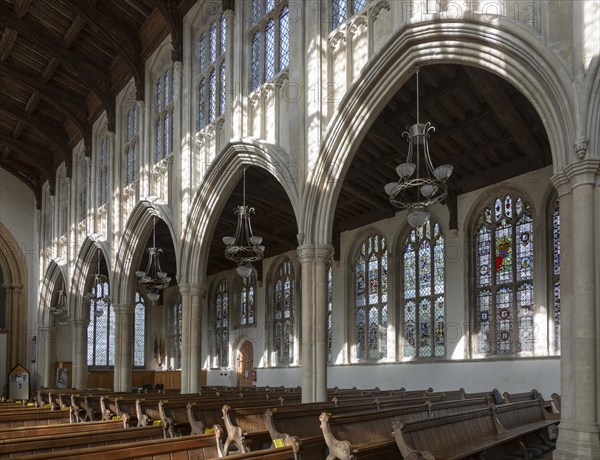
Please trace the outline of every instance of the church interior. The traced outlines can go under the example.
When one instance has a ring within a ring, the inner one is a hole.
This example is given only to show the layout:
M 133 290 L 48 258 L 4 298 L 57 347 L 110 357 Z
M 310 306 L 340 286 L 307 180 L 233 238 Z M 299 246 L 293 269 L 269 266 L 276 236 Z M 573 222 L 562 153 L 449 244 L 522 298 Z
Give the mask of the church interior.
M 435 459 L 450 458 L 598 460 L 600 449 L 600 0 L 0 0 L 0 414 L 0 453 L 35 458 L 150 458 L 174 458 Z

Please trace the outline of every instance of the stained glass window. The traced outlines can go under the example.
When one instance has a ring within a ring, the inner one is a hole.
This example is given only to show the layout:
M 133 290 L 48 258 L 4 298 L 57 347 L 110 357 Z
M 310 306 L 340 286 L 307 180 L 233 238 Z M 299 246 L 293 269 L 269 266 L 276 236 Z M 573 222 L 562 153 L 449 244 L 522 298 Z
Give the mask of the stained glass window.
M 561 298 L 560 287 L 560 223 L 559 202 L 558 198 L 554 198 L 551 213 L 551 223 L 550 227 L 552 232 L 551 239 L 551 258 L 552 262 L 550 276 L 551 284 L 551 300 L 550 304 L 553 306 L 552 319 L 554 338 L 554 349 L 555 353 L 560 353 L 561 346 L 560 333 L 561 322 L 560 321 L 560 302 Z
M 128 110 L 126 120 L 126 129 L 125 144 L 124 148 L 125 152 L 125 184 L 127 185 L 135 182 L 138 178 L 138 109 L 137 104 L 134 103 Z
M 216 289 L 215 298 L 215 363 L 217 367 L 228 367 L 228 362 L 229 350 L 228 346 L 229 342 L 229 307 L 228 284 L 226 280 L 221 280 L 218 284 Z
M 205 30 L 200 34 L 198 42 L 199 64 L 199 72 L 197 76 L 198 102 L 197 129 L 201 130 L 225 114 L 227 69 L 225 56 L 227 47 L 227 23 L 225 15 L 221 15 L 208 23 Z
M 145 363 L 145 303 L 143 297 L 136 291 L 134 301 L 134 310 L 133 333 L 134 340 L 133 347 L 133 365 L 136 367 L 144 367 Z
M 87 345 L 87 366 L 100 367 L 114 366 L 115 326 L 115 316 L 112 306 L 108 300 L 110 294 L 109 289 L 109 284 L 106 282 L 100 282 L 93 286 L 90 295 L 91 299 L 100 299 L 98 300 L 90 300 L 88 304 L 89 312 L 89 321 L 87 331 L 88 342 Z
M 349 17 L 358 13 L 365 9 L 369 0 L 331 0 L 331 24 L 332 30 L 335 29 L 345 22 Z
M 169 65 L 162 73 L 157 80 L 155 89 L 156 109 L 154 117 L 155 137 L 155 164 L 172 153 L 173 147 L 173 138 L 174 90 L 173 67 Z
M 104 135 L 101 139 L 99 157 L 99 174 L 98 178 L 99 182 L 98 187 L 98 205 L 101 206 L 108 202 L 109 184 L 109 135 Z
M 328 362 L 331 363 L 332 361 L 332 354 L 333 332 L 334 332 L 333 327 L 332 313 L 333 305 L 333 269 L 331 260 L 330 260 L 327 267 L 327 320 L 328 342 Z
M 357 255 L 354 261 L 355 289 L 355 345 L 356 349 L 355 358 L 361 360 L 379 360 L 387 357 L 387 297 L 388 255 L 387 244 L 385 238 L 379 235 L 369 235 L 361 244 Z
M 240 325 L 250 325 L 255 324 L 255 300 L 256 278 L 253 271 L 250 276 L 242 279 L 241 291 L 240 298 L 241 302 L 240 307 Z
M 170 316 L 170 324 L 171 352 L 172 356 L 171 361 L 171 367 L 175 369 L 181 369 L 181 355 L 182 343 L 182 303 L 181 296 L 179 293 L 171 307 Z
M 276 73 L 286 69 L 289 65 L 289 9 L 286 0 L 275 1 L 271 0 L 262 1 L 258 0 L 253 3 L 249 34 L 248 33 L 251 54 L 249 74 L 249 91 L 254 91 L 263 83 L 273 79 Z
M 445 357 L 445 308 L 444 304 L 445 284 L 444 253 L 444 238 L 440 224 L 430 219 L 424 226 L 411 229 L 404 240 L 402 256 L 403 264 L 402 279 L 403 293 L 401 297 L 403 320 L 403 358 L 422 358 Z
M 529 354 L 533 353 L 534 335 L 533 276 L 533 219 L 531 207 L 522 197 L 508 193 L 496 197 L 484 206 L 474 229 L 473 263 L 475 280 L 474 299 L 475 319 L 474 323 L 473 346 L 474 353 L 478 355 L 496 355 Z
M 290 260 L 286 258 L 278 267 L 275 272 L 274 288 L 273 331 L 273 347 L 274 365 L 288 365 L 294 362 L 293 334 L 295 315 L 295 290 L 294 271 Z

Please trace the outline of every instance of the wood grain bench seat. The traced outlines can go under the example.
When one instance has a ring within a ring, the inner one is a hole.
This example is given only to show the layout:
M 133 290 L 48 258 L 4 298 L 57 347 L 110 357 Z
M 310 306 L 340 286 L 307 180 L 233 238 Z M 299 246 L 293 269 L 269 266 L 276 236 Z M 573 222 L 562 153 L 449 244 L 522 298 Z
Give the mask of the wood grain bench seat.
M 75 433 L 85 431 L 96 431 L 113 430 L 119 428 L 125 428 L 124 420 L 115 420 L 113 421 L 105 421 L 82 423 L 67 423 L 42 426 L 32 426 L 22 427 L 0 430 L 0 440 L 49 435 L 65 433 Z
M 243 453 L 235 453 L 229 454 L 225 457 L 230 460 L 260 459 L 273 460 L 299 460 L 302 447 L 301 443 L 296 440 L 294 442 L 282 447 L 264 449 Z M 304 456 L 304 460 L 311 460 L 315 457 Z
M 214 435 L 196 435 L 183 437 L 127 443 L 115 445 L 69 450 L 40 454 L 29 456 L 27 460 L 59 459 L 98 460 L 102 459 L 119 460 L 138 460 L 158 459 L 181 460 L 206 460 L 220 457 L 220 446 Z
M 495 414 L 495 406 L 489 408 L 481 409 L 462 414 L 432 418 L 424 420 L 402 422 L 398 420 L 394 421 L 392 425 L 394 437 L 404 460 L 415 460 L 419 459 L 436 460 L 456 460 L 485 452 L 489 458 L 500 458 L 518 450 L 527 458 L 527 450 L 519 441 L 519 435 L 508 431 L 498 421 Z
M 42 413 L 30 413 L 12 414 L 9 416 L 0 415 L 0 430 L 11 428 L 23 427 L 28 426 L 49 425 L 63 423 L 69 423 L 74 421 L 70 407 L 65 410 L 59 410 L 49 411 Z
M 39 436 L 31 438 L 8 439 L 0 441 L 0 457 L 8 457 L 38 454 L 36 453 L 52 452 L 79 448 L 100 446 L 156 439 L 164 439 L 164 433 L 161 427 L 141 427 L 139 428 L 119 429 L 100 431 L 87 431 L 76 433 L 68 433 Z

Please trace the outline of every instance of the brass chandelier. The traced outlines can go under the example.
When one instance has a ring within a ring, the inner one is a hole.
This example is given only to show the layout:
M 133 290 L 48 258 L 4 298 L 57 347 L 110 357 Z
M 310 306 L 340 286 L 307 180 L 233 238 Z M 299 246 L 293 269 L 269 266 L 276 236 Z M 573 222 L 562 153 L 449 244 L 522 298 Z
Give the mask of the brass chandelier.
M 161 268 L 159 259 L 162 252 L 162 249 L 156 247 L 155 233 L 156 227 L 156 217 L 153 215 L 153 221 L 152 244 L 146 251 L 148 254 L 148 263 L 145 271 L 136 271 L 136 275 L 138 278 L 138 285 L 146 288 L 148 299 L 155 303 L 160 297 L 160 291 L 169 286 L 171 279 Z

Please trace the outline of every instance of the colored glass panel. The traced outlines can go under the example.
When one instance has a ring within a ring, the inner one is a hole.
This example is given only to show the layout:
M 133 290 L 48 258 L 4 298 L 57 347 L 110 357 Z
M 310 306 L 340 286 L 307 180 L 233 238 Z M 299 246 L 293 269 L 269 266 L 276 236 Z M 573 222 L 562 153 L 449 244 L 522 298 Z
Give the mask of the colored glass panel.
M 435 300 L 434 307 L 434 320 L 435 328 L 434 335 L 435 357 L 443 357 L 445 354 L 445 318 L 444 297 L 439 297 Z
M 432 338 L 431 317 L 432 313 L 431 308 L 431 303 L 428 299 L 424 299 L 419 304 L 419 356 L 424 356 L 429 357 L 432 353 Z
M 274 340 L 275 362 L 282 365 L 288 365 L 294 361 L 293 347 L 291 346 L 293 339 L 294 309 L 295 302 L 293 269 L 290 261 L 286 259 L 279 266 L 276 271 L 277 275 L 275 281 L 275 304 L 273 321 L 274 333 Z
M 416 305 L 414 301 L 410 301 L 405 304 L 404 311 L 404 357 L 414 357 L 416 354 Z
M 501 224 L 496 227 L 495 234 L 495 261 L 496 283 L 498 284 L 512 282 L 513 270 L 512 258 L 513 252 L 513 226 L 506 220 L 502 220 Z
M 533 285 L 529 282 L 521 285 L 517 290 L 517 316 L 519 336 L 519 340 L 517 344 L 517 351 L 533 352 L 534 340 L 534 322 L 533 299 Z
M 514 322 L 512 289 L 508 287 L 501 287 L 496 294 L 496 341 L 497 353 L 502 354 L 513 353 L 514 335 L 513 337 L 514 327 L 513 322 Z

